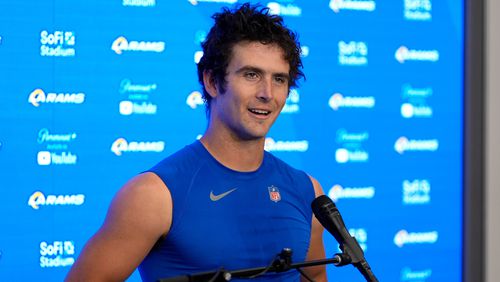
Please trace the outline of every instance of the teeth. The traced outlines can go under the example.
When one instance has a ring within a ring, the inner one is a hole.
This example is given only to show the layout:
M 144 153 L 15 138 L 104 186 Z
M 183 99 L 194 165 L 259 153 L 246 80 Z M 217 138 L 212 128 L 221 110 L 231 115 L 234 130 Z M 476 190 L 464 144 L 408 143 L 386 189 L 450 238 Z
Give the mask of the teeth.
M 254 109 L 250 109 L 251 112 L 258 114 L 266 115 L 270 113 L 269 111 L 261 110 Z

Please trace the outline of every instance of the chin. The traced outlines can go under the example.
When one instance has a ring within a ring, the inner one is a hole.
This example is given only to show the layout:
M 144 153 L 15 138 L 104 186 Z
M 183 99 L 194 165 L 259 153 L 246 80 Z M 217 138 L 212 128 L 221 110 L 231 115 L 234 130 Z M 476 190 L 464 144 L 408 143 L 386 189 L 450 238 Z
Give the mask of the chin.
M 243 140 L 250 141 L 256 141 L 265 139 L 266 135 L 256 134 L 249 134 L 247 135 L 242 137 Z
M 268 131 L 262 132 L 258 132 L 252 131 L 254 132 L 247 131 L 245 132 L 241 132 L 238 134 L 237 135 L 243 140 L 250 141 L 254 141 L 258 140 L 263 139 L 266 137 Z
M 268 133 L 270 129 L 271 128 L 267 126 L 261 124 L 257 126 L 246 126 L 234 127 L 233 130 L 234 133 L 239 139 L 247 141 L 257 140 L 264 139 Z

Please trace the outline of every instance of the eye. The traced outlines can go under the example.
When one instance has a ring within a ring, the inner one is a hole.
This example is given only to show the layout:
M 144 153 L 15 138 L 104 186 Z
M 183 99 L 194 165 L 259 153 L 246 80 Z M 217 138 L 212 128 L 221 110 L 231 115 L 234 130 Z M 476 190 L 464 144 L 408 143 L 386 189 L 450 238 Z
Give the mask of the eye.
M 250 80 L 254 80 L 258 79 L 259 76 L 257 72 L 249 71 L 244 73 L 244 77 Z
M 276 76 L 274 79 L 277 84 L 286 84 L 288 83 L 288 79 L 286 77 L 282 76 Z

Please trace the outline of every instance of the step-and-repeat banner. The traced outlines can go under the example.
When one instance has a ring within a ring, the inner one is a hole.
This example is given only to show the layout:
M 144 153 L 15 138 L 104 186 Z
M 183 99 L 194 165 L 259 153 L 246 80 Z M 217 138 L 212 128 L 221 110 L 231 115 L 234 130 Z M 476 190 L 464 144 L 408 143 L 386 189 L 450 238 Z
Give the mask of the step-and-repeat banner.
M 61 281 L 74 262 L 85 243 L 101 224 L 113 195 L 127 180 L 199 137 L 207 125 L 195 64 L 202 55 L 200 47 L 212 23 L 210 15 L 237 0 L 200 0 L 178 1 L 148 0 L 11 1 L 0 0 L 0 223 L 0 281 Z M 266 150 L 316 177 L 339 208 L 350 231 L 359 241 L 374 271 L 381 281 L 461 281 L 462 260 L 463 80 L 464 1 L 401 0 L 395 1 L 363 0 L 332 0 L 312 1 L 276 0 L 261 3 L 284 17 L 288 26 L 297 31 L 302 45 L 304 69 L 307 79 L 291 92 L 281 116 L 267 137 Z M 328 266 L 330 281 L 364 281 L 355 268 Z M 330 234 L 325 234 L 327 256 L 338 252 L 338 245 Z M 135 273 L 129 280 L 137 282 L 139 276 Z

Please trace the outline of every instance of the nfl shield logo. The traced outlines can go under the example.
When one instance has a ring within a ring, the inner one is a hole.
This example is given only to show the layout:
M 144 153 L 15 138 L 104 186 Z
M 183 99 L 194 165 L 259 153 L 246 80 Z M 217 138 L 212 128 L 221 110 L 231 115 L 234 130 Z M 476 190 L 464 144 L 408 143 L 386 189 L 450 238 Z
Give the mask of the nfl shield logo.
M 278 188 L 274 186 L 272 186 L 268 187 L 268 188 L 270 199 L 271 201 L 276 202 L 280 201 L 281 199 L 280 193 Z

